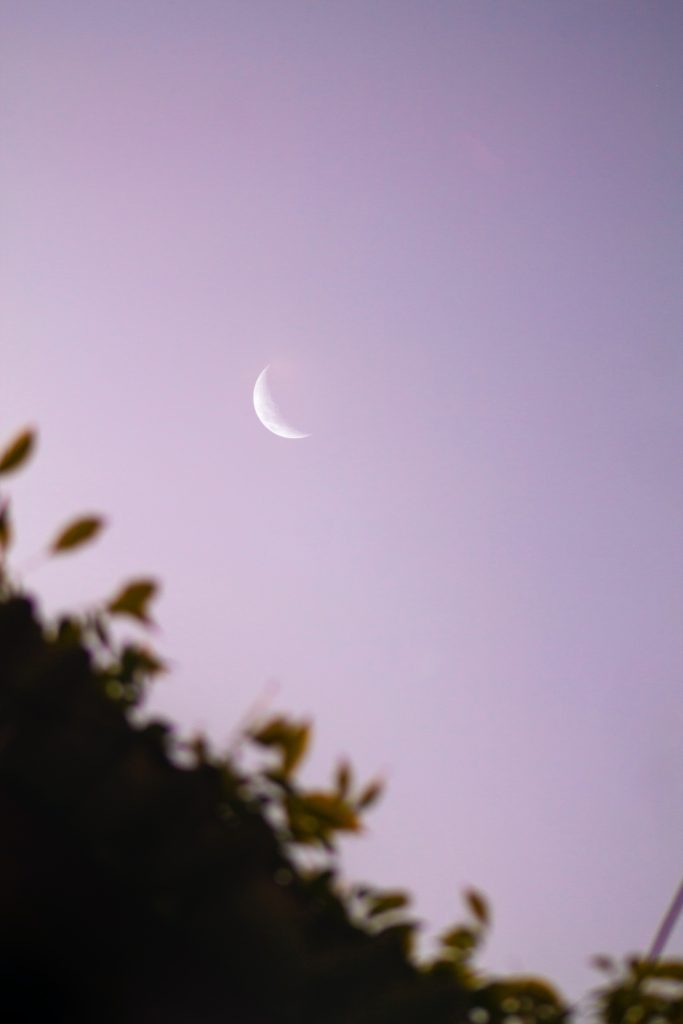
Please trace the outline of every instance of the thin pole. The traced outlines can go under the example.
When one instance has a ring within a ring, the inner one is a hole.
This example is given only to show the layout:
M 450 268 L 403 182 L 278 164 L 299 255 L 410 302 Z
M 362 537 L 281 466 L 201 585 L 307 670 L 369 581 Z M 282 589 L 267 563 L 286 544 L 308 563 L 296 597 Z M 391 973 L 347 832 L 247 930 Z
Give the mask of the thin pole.
M 669 908 L 666 913 L 655 936 L 652 946 L 647 958 L 653 961 L 660 957 L 665 945 L 669 938 L 679 915 L 683 909 L 683 880 L 682 880 Z

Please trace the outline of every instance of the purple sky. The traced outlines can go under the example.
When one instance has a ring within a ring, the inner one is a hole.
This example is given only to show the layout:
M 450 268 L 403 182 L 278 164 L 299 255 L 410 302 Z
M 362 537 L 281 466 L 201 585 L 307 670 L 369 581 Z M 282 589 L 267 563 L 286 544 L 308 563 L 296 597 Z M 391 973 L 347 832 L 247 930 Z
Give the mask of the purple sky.
M 40 459 L 14 484 L 22 561 L 75 512 L 104 511 L 112 526 L 98 546 L 30 574 L 50 610 L 105 596 L 128 576 L 150 571 L 163 579 L 160 645 L 176 666 L 152 701 L 187 731 L 200 725 L 220 744 L 273 679 L 280 685 L 271 707 L 314 718 L 317 739 L 309 776 L 324 781 L 338 756 L 348 754 L 364 776 L 384 772 L 389 788 L 364 837 L 344 849 L 350 877 L 410 888 L 430 933 L 459 917 L 461 887 L 476 884 L 492 898 L 496 924 L 483 961 L 491 968 L 549 973 L 574 997 L 599 978 L 586 967 L 590 953 L 644 950 L 683 872 L 683 714 L 680 629 L 683 617 L 682 308 L 683 4 L 673 3 L 497 0 L 71 0 L 0 0 L 2 438 L 31 421 L 41 429 Z M 269 361 L 274 394 L 286 417 L 312 437 L 289 442 L 266 432 L 251 409 L 252 384 Z M 683 954 L 681 926 L 668 951 Z

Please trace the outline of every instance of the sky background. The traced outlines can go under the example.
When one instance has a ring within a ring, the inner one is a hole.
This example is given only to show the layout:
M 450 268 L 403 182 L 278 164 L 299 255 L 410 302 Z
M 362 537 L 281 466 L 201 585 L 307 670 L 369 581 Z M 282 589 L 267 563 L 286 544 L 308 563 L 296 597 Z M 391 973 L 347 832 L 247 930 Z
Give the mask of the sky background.
M 475 884 L 491 897 L 496 921 L 483 961 L 492 970 L 545 972 L 575 997 L 600 978 L 586 966 L 593 952 L 626 953 L 647 948 L 683 871 L 682 437 L 683 4 L 671 3 L 497 0 L 62 0 L 0 0 L 0 167 L 1 437 L 8 439 L 27 422 L 41 430 L 40 457 L 12 485 L 19 530 L 17 564 L 37 550 L 75 513 L 103 511 L 111 527 L 96 546 L 33 571 L 26 579 L 50 611 L 107 597 L 129 576 L 152 573 L 163 580 L 158 643 L 175 667 L 150 702 L 187 732 L 202 727 L 222 746 L 255 701 L 315 721 L 316 742 L 306 777 L 324 782 L 339 756 L 348 755 L 364 778 L 382 773 L 389 787 L 363 838 L 344 844 L 348 877 L 411 888 L 428 936 L 460 916 L 462 887 Z M 252 384 L 268 362 L 274 394 L 288 420 L 312 437 L 285 441 L 264 430 L 251 407 Z M 683 955 L 680 925 L 667 950 Z

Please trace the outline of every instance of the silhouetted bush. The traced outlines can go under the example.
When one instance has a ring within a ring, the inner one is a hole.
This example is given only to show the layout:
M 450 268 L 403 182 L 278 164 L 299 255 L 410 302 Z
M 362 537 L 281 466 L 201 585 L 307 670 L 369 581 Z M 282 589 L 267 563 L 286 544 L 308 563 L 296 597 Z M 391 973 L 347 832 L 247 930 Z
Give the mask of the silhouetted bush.
M 0 505 L 0 998 L 2 1021 L 266 1024 L 528 1024 L 566 1021 L 571 1011 L 548 982 L 526 977 L 491 978 L 473 963 L 489 924 L 489 908 L 481 893 L 465 893 L 469 922 L 448 930 L 433 961 L 420 961 L 412 950 L 415 925 L 408 915 L 406 894 L 344 885 L 338 878 L 336 844 L 339 833 L 358 830 L 361 816 L 380 794 L 377 783 L 357 786 L 350 765 L 339 764 L 329 789 L 306 790 L 296 776 L 310 738 L 309 725 L 278 716 L 256 724 L 240 741 L 260 753 L 248 771 L 234 751 L 219 756 L 201 738 L 183 744 L 166 722 L 142 722 L 135 710 L 162 662 L 149 647 L 114 641 L 111 618 L 128 615 L 146 623 L 157 584 L 147 579 L 132 581 L 99 608 L 52 623 L 43 621 L 34 602 L 11 579 L 6 560 L 12 537 L 9 503 Z M 618 967 L 603 956 L 597 964 L 610 978 L 596 997 L 596 1011 L 605 1023 L 683 1021 L 683 963 L 634 959 Z M 65 527 L 46 551 L 56 556 L 97 536 L 103 522 L 88 516 Z M 35 444 L 27 430 L 0 457 L 0 475 L 20 468 Z

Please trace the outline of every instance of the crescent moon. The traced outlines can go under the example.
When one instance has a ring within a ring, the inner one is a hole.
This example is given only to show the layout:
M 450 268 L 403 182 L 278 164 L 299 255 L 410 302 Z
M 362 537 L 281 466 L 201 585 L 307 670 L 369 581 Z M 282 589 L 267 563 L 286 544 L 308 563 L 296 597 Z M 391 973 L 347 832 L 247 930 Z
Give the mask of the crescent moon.
M 271 366 L 267 365 L 257 378 L 253 393 L 253 403 L 256 414 L 261 423 L 270 431 L 278 436 L 288 439 L 298 439 L 309 437 L 310 434 L 302 432 L 287 424 L 271 394 L 268 384 L 268 371 Z

